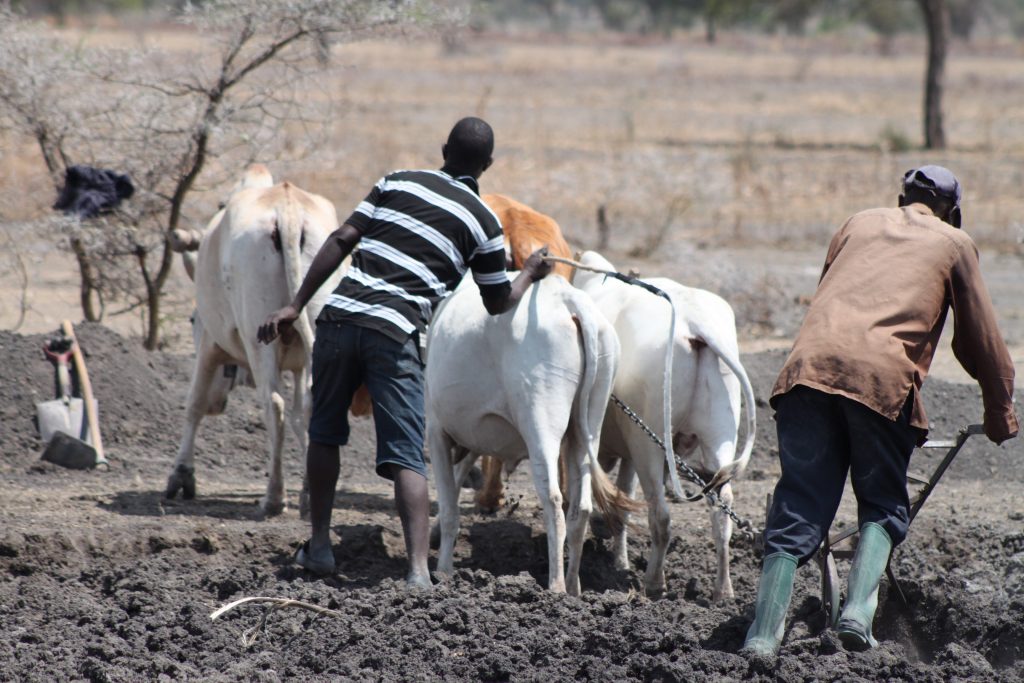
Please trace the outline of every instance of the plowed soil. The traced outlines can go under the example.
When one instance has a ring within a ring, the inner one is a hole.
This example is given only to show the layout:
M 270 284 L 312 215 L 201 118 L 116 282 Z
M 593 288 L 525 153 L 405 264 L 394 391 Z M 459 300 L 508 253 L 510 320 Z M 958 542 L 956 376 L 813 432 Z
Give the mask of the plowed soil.
M 389 487 L 374 475 L 372 423 L 359 421 L 343 461 L 333 520 L 339 573 L 319 580 L 291 564 L 292 553 L 309 531 L 296 512 L 302 461 L 291 434 L 286 436 L 289 509 L 281 516 L 263 520 L 257 502 L 265 486 L 264 429 L 253 389 L 236 389 L 225 415 L 203 421 L 197 453 L 198 498 L 167 502 L 161 494 L 176 451 L 191 366 L 189 356 L 142 350 L 138 343 L 99 325 L 81 325 L 78 331 L 100 406 L 110 471 L 71 471 L 39 460 L 43 445 L 32 422 L 35 402 L 52 397 L 53 372 L 39 351 L 46 337 L 0 333 L 0 680 L 40 681 L 234 680 L 672 680 L 1015 681 L 1024 679 L 1024 450 L 1019 439 L 997 448 L 980 437 L 970 439 L 894 555 L 893 566 L 909 604 L 900 603 L 883 580 L 876 632 L 882 645 L 869 653 L 847 653 L 823 624 L 817 567 L 801 568 L 782 652 L 774 669 L 758 669 L 737 653 L 752 617 L 759 561 L 752 543 L 738 536 L 733 541 L 734 600 L 711 603 L 714 556 L 706 510 L 701 504 L 674 504 L 667 596 L 649 601 L 639 588 L 648 542 L 642 521 L 631 539 L 632 572 L 614 572 L 605 540 L 587 540 L 581 599 L 546 592 L 546 545 L 539 505 L 523 467 L 509 481 L 511 504 L 493 517 L 476 514 L 465 491 L 455 577 L 426 594 L 404 589 L 404 549 Z M 743 358 L 759 400 L 759 438 L 750 466 L 735 486 L 738 512 L 759 525 L 778 470 L 772 414 L 764 401 L 785 354 L 770 350 Z M 978 389 L 933 379 L 925 387 L 936 439 L 980 418 Z M 222 604 L 248 596 L 289 597 L 333 609 L 332 615 L 246 604 L 211 622 L 210 614 Z M 916 454 L 911 470 L 929 474 L 943 452 Z M 838 525 L 855 520 L 851 506 L 844 502 Z

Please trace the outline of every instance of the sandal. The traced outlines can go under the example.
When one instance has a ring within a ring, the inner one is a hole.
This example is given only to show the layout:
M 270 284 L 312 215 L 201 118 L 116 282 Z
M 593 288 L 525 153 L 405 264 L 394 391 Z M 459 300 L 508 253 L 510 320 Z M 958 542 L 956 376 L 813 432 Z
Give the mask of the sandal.
M 309 548 L 309 539 L 301 544 L 294 556 L 294 562 L 312 573 L 320 575 L 329 575 L 335 573 L 336 567 L 332 553 L 330 562 L 315 559 L 311 556 Z

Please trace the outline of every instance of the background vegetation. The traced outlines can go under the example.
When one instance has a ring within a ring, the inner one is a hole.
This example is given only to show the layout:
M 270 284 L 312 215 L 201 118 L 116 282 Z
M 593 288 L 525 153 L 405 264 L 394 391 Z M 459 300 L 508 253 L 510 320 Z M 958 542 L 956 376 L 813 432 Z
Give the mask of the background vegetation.
M 788 278 L 814 278 L 819 247 L 843 217 L 866 206 L 892 203 L 900 173 L 927 160 L 954 168 L 966 185 L 966 226 L 982 248 L 1012 254 L 1020 249 L 1024 203 L 1024 68 L 1011 17 L 1021 3 L 987 0 L 974 4 L 968 38 L 957 37 L 957 3 L 951 0 L 945 107 L 946 149 L 929 152 L 921 117 L 927 41 L 919 2 L 584 2 L 580 0 L 368 4 L 405 10 L 400 23 L 376 27 L 357 22 L 330 33 L 317 23 L 253 70 L 244 67 L 296 23 L 279 20 L 284 10 L 357 7 L 355 0 L 290 0 L 267 4 L 251 21 L 212 19 L 264 7 L 244 0 L 175 6 L 85 1 L 29 4 L 0 17 L 0 326 L 39 328 L 65 305 L 124 329 L 127 319 L 150 346 L 187 336 L 190 289 L 166 247 L 171 226 L 203 228 L 248 159 L 265 161 L 276 175 L 330 198 L 344 216 L 379 175 L 393 169 L 436 165 L 441 138 L 454 119 L 471 112 L 487 117 L 498 131 L 497 163 L 484 179 L 484 189 L 514 196 L 557 218 L 575 247 L 601 246 L 615 261 L 719 291 L 737 307 L 741 324 L 759 332 L 785 333 L 784 310 L 794 310 Z M 87 163 L 130 173 L 141 190 L 121 212 L 92 221 L 67 221 L 49 210 L 68 163 Z M 234 44 L 246 49 L 229 60 Z

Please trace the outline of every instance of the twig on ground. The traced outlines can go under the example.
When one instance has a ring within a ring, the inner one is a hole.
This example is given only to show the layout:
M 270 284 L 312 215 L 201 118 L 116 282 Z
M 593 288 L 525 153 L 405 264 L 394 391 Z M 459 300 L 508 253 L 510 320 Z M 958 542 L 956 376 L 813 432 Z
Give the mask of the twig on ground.
M 227 612 L 243 604 L 250 603 L 267 603 L 271 605 L 265 609 L 258 625 L 243 632 L 241 638 L 242 645 L 247 648 L 253 645 L 261 632 L 265 631 L 267 619 L 272 611 L 285 608 L 298 608 L 313 612 L 319 615 L 327 615 L 339 617 L 344 615 L 340 612 L 309 603 L 291 599 L 255 596 L 240 599 L 223 606 L 210 614 L 211 620 L 215 620 Z

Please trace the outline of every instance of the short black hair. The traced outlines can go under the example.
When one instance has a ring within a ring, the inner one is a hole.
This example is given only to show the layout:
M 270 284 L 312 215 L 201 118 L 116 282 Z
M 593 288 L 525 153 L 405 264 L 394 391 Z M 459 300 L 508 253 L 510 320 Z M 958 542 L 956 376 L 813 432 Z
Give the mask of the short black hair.
M 474 172 L 486 167 L 491 158 L 494 148 L 494 135 L 493 130 L 487 122 L 477 117 L 465 117 L 457 122 L 452 129 L 448 137 L 446 151 L 446 166 L 468 172 Z
M 904 187 L 904 196 L 906 204 L 917 203 L 921 203 L 926 205 L 937 215 L 941 217 L 949 213 L 955 204 L 955 200 L 940 194 L 932 190 L 915 186 Z

